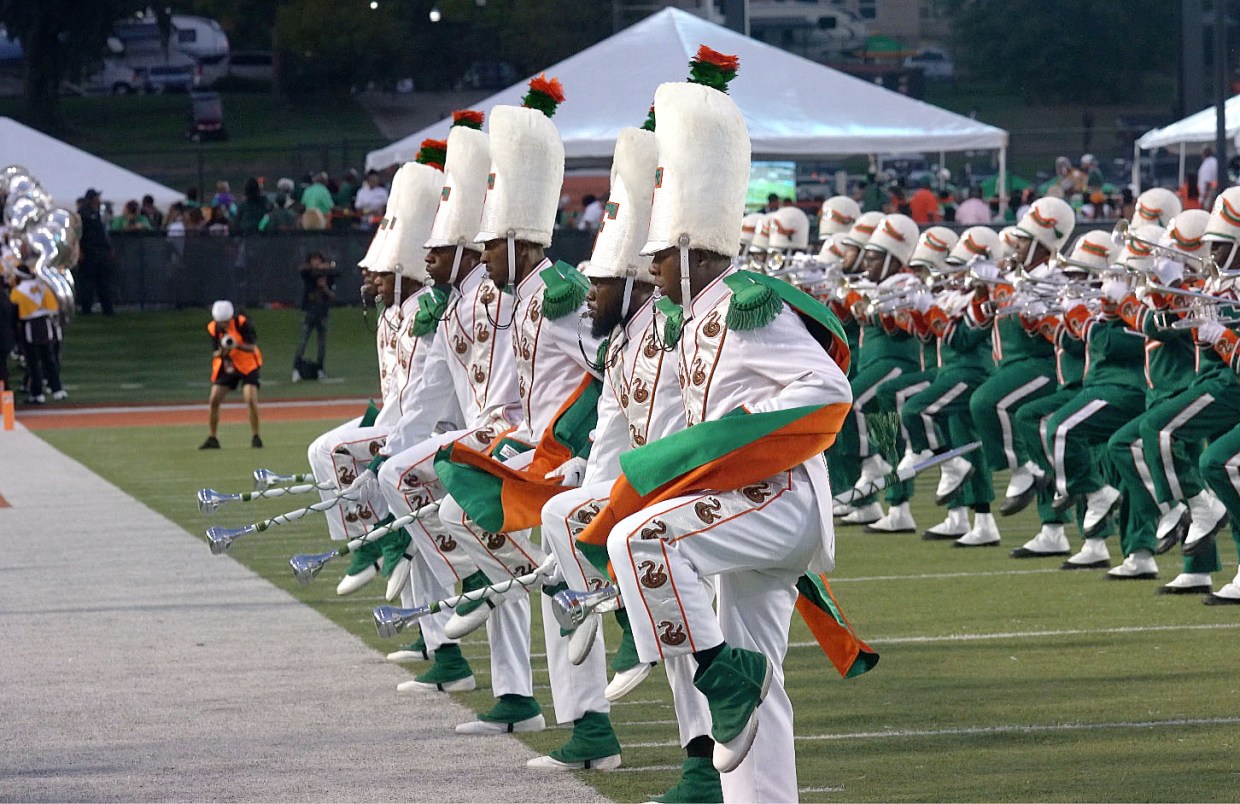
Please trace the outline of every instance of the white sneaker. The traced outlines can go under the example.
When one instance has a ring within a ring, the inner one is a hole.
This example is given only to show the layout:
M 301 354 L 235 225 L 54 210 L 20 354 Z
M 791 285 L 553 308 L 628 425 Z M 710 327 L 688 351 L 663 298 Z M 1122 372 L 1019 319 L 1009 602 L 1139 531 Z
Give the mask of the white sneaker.
M 291 376 L 291 383 L 298 383 L 303 379 L 300 373 L 297 369 L 293 369 Z
M 916 465 L 932 458 L 934 453 L 930 450 L 925 450 L 919 453 L 907 450 L 897 466 L 897 471 L 908 469 L 912 469 Z
M 1192 573 L 1182 572 L 1170 582 L 1159 589 L 1158 594 L 1166 595 L 1193 594 L 1209 594 L 1212 590 L 1211 576 L 1207 573 Z
M 882 506 L 877 502 L 857 507 L 849 514 L 840 519 L 843 524 L 854 525 L 866 525 L 871 524 L 879 520 L 883 516 Z
M 52 399 L 59 401 L 66 399 L 68 396 L 68 394 L 64 389 L 53 392 Z
M 922 538 L 926 540 L 956 540 L 970 531 L 967 508 L 959 506 L 948 509 L 947 518 L 942 522 L 924 531 Z
M 1207 605 L 1240 605 L 1240 571 L 1238 571 L 1236 578 L 1231 582 L 1225 585 L 1216 592 L 1209 595 L 1202 601 Z
M 1192 517 L 1192 523 L 1184 542 L 1183 551 L 1184 555 L 1192 555 L 1202 544 L 1207 537 L 1214 536 L 1227 522 L 1226 508 L 1210 490 L 1204 490 L 1188 501 L 1188 508 Z
M 976 513 L 974 517 L 974 524 L 972 529 L 962 537 L 954 542 L 953 547 L 999 546 L 1000 541 L 1000 535 L 993 513 Z
M 548 755 L 537 757 L 527 761 L 527 768 L 535 770 L 613 770 L 622 766 L 621 754 L 617 754 L 596 759 L 588 760 L 582 762 L 566 763 L 555 759 Z
M 860 476 L 854 485 L 854 490 L 863 494 L 868 494 L 874 485 L 892 471 L 891 465 L 880 455 L 872 455 L 863 459 Z
M 616 701 L 636 688 L 650 673 L 653 668 L 652 664 L 639 661 L 637 665 L 616 673 L 605 689 L 605 696 L 608 701 Z
M 1155 550 L 1156 555 L 1164 554 L 1182 542 L 1186 536 L 1192 522 L 1188 508 L 1184 502 L 1178 501 L 1173 505 L 1162 505 L 1163 511 L 1156 529 L 1157 544 Z
M 1011 551 L 1011 558 L 1028 558 L 1070 555 L 1070 544 L 1065 533 L 1064 524 L 1043 524 L 1037 535 L 1022 546 Z
M 599 614 L 591 613 L 586 618 L 569 636 L 568 653 L 570 664 L 577 666 L 581 665 L 587 658 L 595 643 L 599 629 Z
M 1119 490 L 1109 485 L 1104 485 L 1103 487 L 1086 495 L 1086 510 L 1082 523 L 1082 534 L 1087 538 L 1093 536 L 1103 525 L 1108 516 L 1112 513 L 1120 501 L 1121 497 Z
M 455 727 L 456 733 L 470 735 L 490 735 L 520 732 L 533 732 L 545 730 L 545 720 L 543 715 L 539 714 L 527 719 L 512 723 L 475 720 L 460 724 Z
M 850 515 L 855 509 L 851 504 L 838 502 L 833 500 L 832 511 L 833 517 L 840 518 Z
M 1030 461 L 1015 469 L 1011 474 L 1010 480 L 1004 496 L 1008 498 L 1016 498 L 1024 494 L 1035 485 L 1038 480 L 1044 476 L 1044 472 L 1034 462 Z
M 887 514 L 875 522 L 865 526 L 865 532 L 888 533 L 910 533 L 916 531 L 916 524 L 912 516 L 910 502 L 906 502 L 892 506 Z
M 1080 551 L 1061 564 L 1061 569 L 1071 570 L 1088 569 L 1105 569 L 1111 566 L 1109 550 L 1104 539 L 1096 538 L 1085 539 L 1083 547 Z
M 1158 575 L 1158 568 L 1150 550 L 1140 549 L 1127 556 L 1121 564 L 1106 573 L 1106 578 L 1116 580 L 1143 579 L 1155 579 Z
M 974 471 L 973 465 L 963 457 L 957 457 L 949 460 L 940 465 L 940 480 L 936 489 L 936 503 L 942 505 L 955 494 Z

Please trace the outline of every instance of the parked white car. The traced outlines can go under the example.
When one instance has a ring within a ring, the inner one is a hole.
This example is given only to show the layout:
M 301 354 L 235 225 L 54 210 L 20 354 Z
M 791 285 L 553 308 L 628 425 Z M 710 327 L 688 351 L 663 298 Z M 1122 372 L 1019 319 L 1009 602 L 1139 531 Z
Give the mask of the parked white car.
M 951 80 L 955 78 L 955 66 L 946 52 L 937 48 L 927 48 L 916 54 L 908 57 L 904 61 L 904 67 L 921 70 L 927 79 L 938 80 Z

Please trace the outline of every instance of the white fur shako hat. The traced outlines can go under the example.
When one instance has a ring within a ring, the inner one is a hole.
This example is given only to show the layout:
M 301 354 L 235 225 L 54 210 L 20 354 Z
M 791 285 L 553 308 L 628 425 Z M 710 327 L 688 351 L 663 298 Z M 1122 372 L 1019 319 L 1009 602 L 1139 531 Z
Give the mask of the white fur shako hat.
M 393 180 L 393 185 L 402 187 L 395 204 L 389 203 L 390 231 L 379 261 L 402 276 L 420 282 L 426 278 L 425 257 L 425 241 L 429 235 L 436 211 L 445 174 L 431 164 L 412 162 L 402 166 Z M 432 145 L 442 145 L 431 140 Z
M 428 240 L 424 243 L 427 248 L 458 246 L 481 252 L 482 246 L 475 241 L 481 218 L 491 160 L 488 136 L 480 130 L 463 125 L 454 125 L 448 136 L 443 185 L 438 200 L 438 206 Z
M 509 237 L 543 246 L 550 245 L 563 182 L 565 156 L 562 141 L 547 112 L 528 106 L 495 106 L 490 113 L 490 145 L 491 165 L 479 232 L 475 239 L 480 242 Z M 564 99 L 557 80 L 548 81 L 540 77 L 531 81 L 531 91 L 526 100 L 543 86 L 554 89 L 557 102 Z
M 659 165 L 656 175 L 649 239 L 642 251 L 649 255 L 679 244 L 730 257 L 737 252 L 750 169 L 751 149 L 746 123 L 738 106 L 725 92 L 726 84 L 736 72 L 737 60 L 703 47 L 691 64 L 694 82 L 662 84 L 655 93 L 655 110 Z M 714 70 L 715 76 L 703 74 Z
M 658 150 L 655 133 L 639 128 L 624 128 L 618 137 L 612 165 L 609 196 L 588 266 L 583 272 L 585 276 L 595 278 L 621 278 L 632 277 L 637 281 L 654 283 L 650 271 L 651 257 L 639 254 L 648 236 Z
M 394 181 L 389 194 L 388 202 L 385 213 L 377 225 L 375 233 L 365 254 L 358 264 L 362 268 L 373 273 L 390 273 L 392 269 L 379 267 L 379 259 L 382 255 L 390 229 L 390 213 L 398 199 L 399 190 Z
M 804 251 L 808 248 L 809 228 L 809 219 L 806 213 L 797 207 L 790 206 L 780 208 L 769 216 L 769 231 L 768 248 L 773 251 Z

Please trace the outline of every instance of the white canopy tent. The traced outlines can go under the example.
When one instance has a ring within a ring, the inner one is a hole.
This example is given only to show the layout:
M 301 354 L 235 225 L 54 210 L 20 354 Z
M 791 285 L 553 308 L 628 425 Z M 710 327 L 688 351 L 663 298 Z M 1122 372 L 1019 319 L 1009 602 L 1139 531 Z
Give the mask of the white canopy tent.
M 742 35 L 677 9 L 668 8 L 545 70 L 563 83 L 566 100 L 554 116 L 570 167 L 610 164 L 618 132 L 624 127 L 642 125 L 658 84 L 687 79 L 690 61 L 702 43 L 740 58 L 740 69 L 729 90 L 748 122 L 754 160 L 793 160 L 863 153 L 890 154 L 922 151 L 999 150 L 1000 188 L 1005 187 L 1007 132 L 880 87 Z M 367 155 L 366 168 L 382 169 L 414 158 L 424 138 L 445 139 L 452 120 L 446 119 Z M 520 105 L 528 79 L 475 104 L 484 112 L 497 104 Z
M 1216 138 L 1217 106 L 1211 106 L 1164 127 L 1151 130 L 1136 140 L 1134 147 L 1133 183 L 1140 191 L 1140 151 L 1179 147 L 1179 184 L 1183 184 L 1185 180 L 1186 146 L 1190 144 L 1213 144 Z M 1224 108 L 1226 139 L 1240 146 L 1240 94 L 1225 101 Z
M 0 117 L 0 167 L 16 164 L 26 168 L 61 208 L 74 209 L 75 200 L 83 196 L 88 187 L 99 190 L 103 200 L 113 202 L 117 208 L 129 200 L 141 200 L 144 195 L 152 195 L 157 205 L 164 207 L 183 198 L 183 194 L 6 117 Z

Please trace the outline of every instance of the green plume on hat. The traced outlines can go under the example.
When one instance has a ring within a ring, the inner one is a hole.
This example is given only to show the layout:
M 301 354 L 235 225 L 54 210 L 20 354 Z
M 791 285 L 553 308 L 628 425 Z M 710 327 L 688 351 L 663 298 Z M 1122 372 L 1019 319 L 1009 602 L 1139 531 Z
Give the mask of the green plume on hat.
M 738 56 L 719 53 L 705 45 L 701 45 L 696 55 L 690 62 L 690 75 L 688 82 L 708 86 L 726 94 L 731 80 L 736 76 L 739 65 Z
M 642 129 L 653 132 L 656 128 L 655 108 L 654 108 L 653 103 L 650 108 L 646 119 L 641 127 Z
M 426 139 L 421 143 L 419 151 L 415 158 L 415 162 L 428 165 L 442 171 L 446 160 L 447 143 L 443 140 Z

